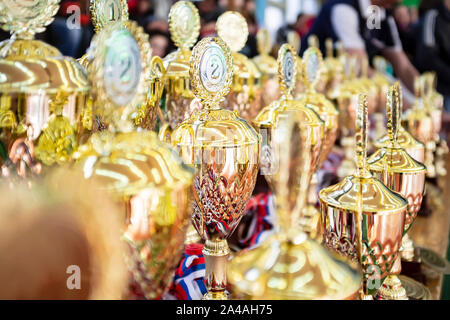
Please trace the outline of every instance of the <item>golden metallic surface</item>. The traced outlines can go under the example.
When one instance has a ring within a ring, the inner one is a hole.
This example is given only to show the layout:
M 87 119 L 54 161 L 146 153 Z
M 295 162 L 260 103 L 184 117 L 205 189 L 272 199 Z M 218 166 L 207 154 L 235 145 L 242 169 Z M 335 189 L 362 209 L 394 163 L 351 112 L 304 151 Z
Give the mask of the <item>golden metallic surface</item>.
M 301 41 L 299 34 L 295 31 L 293 30 L 288 32 L 287 37 L 287 41 L 291 46 L 296 54 L 297 66 L 296 84 L 294 90 L 293 95 L 294 97 L 304 92 L 305 89 L 303 81 L 302 72 L 302 64 L 301 59 L 298 55 L 300 51 Z
M 404 234 L 408 231 L 411 225 L 414 221 L 420 209 L 425 187 L 426 167 L 412 158 L 398 143 L 397 138 L 400 122 L 401 109 L 400 108 L 400 85 L 397 81 L 389 90 L 386 107 L 387 119 L 387 129 L 390 142 L 388 146 L 384 147 L 376 152 L 368 159 L 369 169 L 373 174 L 389 188 L 404 197 L 408 202 L 408 208 L 404 226 Z M 398 256 L 397 267 L 391 270 L 391 274 L 380 289 L 379 296 L 383 299 L 391 299 L 396 300 L 403 299 L 407 299 L 406 293 L 399 280 L 395 275 L 400 273 L 401 265 L 400 256 Z
M 280 98 L 280 92 L 278 84 L 278 65 L 276 59 L 269 55 L 272 48 L 272 40 L 269 33 L 266 29 L 260 29 L 256 36 L 257 40 L 258 52 L 260 54 L 253 58 L 253 60 L 258 67 L 262 74 L 261 80 L 262 86 L 262 97 L 261 106 L 263 107 L 267 106 L 272 102 Z
M 146 298 L 153 299 L 160 297 L 168 287 L 183 251 L 183 246 L 190 213 L 190 191 L 192 180 L 192 171 L 183 165 L 181 160 L 169 146 L 159 141 L 155 133 L 146 131 L 138 132 L 126 132 L 114 134 L 108 131 L 94 133 L 85 145 L 81 146 L 76 155 L 78 170 L 82 172 L 86 179 L 94 179 L 100 183 L 99 192 L 107 192 L 113 196 L 116 202 L 122 205 L 123 236 L 129 246 L 130 257 L 127 261 L 129 269 L 140 286 Z
M 191 2 L 179 1 L 173 5 L 169 14 L 169 26 L 172 38 L 174 42 L 179 49 L 174 53 L 169 54 L 164 60 L 165 66 L 167 70 L 164 78 L 165 84 L 165 110 L 171 130 L 175 129 L 177 125 L 187 118 L 196 110 L 200 109 L 200 103 L 194 101 L 194 96 L 191 90 L 191 82 L 189 72 L 191 52 L 190 49 L 197 40 L 200 30 L 200 20 L 197 8 Z
M 311 163 L 310 169 L 314 172 L 317 169 L 321 152 L 324 132 L 324 123 L 313 109 L 300 102 L 293 99 L 292 94 L 296 81 L 297 62 L 295 58 L 296 56 L 291 46 L 287 44 L 280 48 L 278 56 L 278 61 L 279 71 L 278 73 L 281 92 L 281 99 L 273 102 L 262 110 L 253 121 L 254 126 L 262 136 L 261 155 L 261 170 L 271 187 L 275 187 L 272 183 L 272 174 L 276 168 L 275 164 L 279 156 L 272 139 L 273 131 L 278 125 L 279 118 L 284 114 L 295 111 L 300 113 L 307 130 L 308 150 Z
M 128 6 L 126 0 L 90 0 L 90 11 L 92 19 L 92 23 L 96 32 L 98 32 L 104 28 L 107 24 L 118 21 L 126 21 L 129 19 Z
M 425 148 L 424 144 L 415 139 L 413 136 L 400 125 L 398 132 L 397 141 L 400 146 L 415 160 L 419 162 L 424 162 L 424 153 Z M 390 141 L 387 134 L 374 142 L 374 148 L 380 149 L 389 145 Z
M 279 231 L 256 248 L 242 251 L 234 257 L 230 264 L 229 277 L 233 294 L 242 299 L 266 299 L 270 300 L 287 299 L 304 300 L 339 299 L 355 299 L 361 286 L 361 274 L 355 266 L 347 264 L 344 258 L 340 258 L 329 252 L 299 229 L 299 219 L 304 209 L 309 181 L 311 177 L 311 163 L 308 142 L 306 137 L 309 133 L 303 119 L 301 111 L 293 110 L 280 115 L 278 125 L 273 128 L 274 148 L 279 151 L 279 156 L 272 182 L 276 200 L 277 221 L 279 222 Z
M 246 20 L 240 13 L 232 11 L 227 11 L 219 17 L 216 24 L 216 28 L 218 35 L 231 49 L 233 58 L 233 80 L 230 91 L 222 105 L 225 109 L 237 111 L 240 117 L 250 122 L 258 113 L 262 107 L 262 85 L 261 81 L 262 73 L 253 61 L 242 54 L 238 53 L 244 46 L 247 40 L 248 34 L 248 28 Z
M 344 68 L 342 59 L 339 55 L 335 57 L 334 56 L 333 40 L 330 38 L 325 41 L 326 51 L 326 56 L 324 60 L 324 67 L 323 74 L 325 81 L 323 81 L 323 88 L 319 89 L 320 92 L 324 92 L 328 99 L 335 99 L 336 97 L 337 91 L 344 78 Z M 335 46 L 340 46 L 339 41 Z
M 367 109 L 367 96 L 360 94 L 359 99 L 359 105 L 356 116 L 356 155 L 357 171 L 352 175 L 347 177 L 337 184 L 321 190 L 319 194 L 323 227 L 323 241 L 325 245 L 343 255 L 358 259 L 363 269 L 365 282 L 365 294 L 373 294 L 378 288 L 372 284 L 378 281 L 380 285 L 390 271 L 397 257 L 401 244 L 401 239 L 403 234 L 406 210 L 408 204 L 406 200 L 386 187 L 383 183 L 373 177 L 368 170 L 366 157 L 367 149 L 368 122 Z
M 232 55 L 226 43 L 219 38 L 204 38 L 194 47 L 191 58 L 190 72 L 194 95 L 201 100 L 202 110 L 196 111 L 176 128 L 172 135 L 172 143 L 176 148 L 185 164 L 196 169 L 192 191 L 194 199 L 194 212 L 192 216 L 192 222 L 205 243 L 203 251 L 205 256 L 207 293 L 203 299 L 227 299 L 226 289 L 226 267 L 229 250 L 226 240 L 237 226 L 245 212 L 245 208 L 254 188 L 258 171 L 260 138 L 253 128 L 234 111 L 220 109 L 220 102 L 230 89 L 233 76 Z
M 85 71 L 74 59 L 62 56 L 57 49 L 40 41 L 32 40 L 34 33 L 43 31 L 45 25 L 52 21 L 58 7 L 58 2 L 52 1 L 36 0 L 26 5 L 20 1 L 7 1 L 10 6 L 16 3 L 17 7 L 3 7 L 0 12 L 0 23 L 7 23 L 3 27 L 13 33 L 11 38 L 0 43 L 0 124 L 0 139 L 7 156 L 2 161 L 2 175 L 10 176 L 11 164 L 17 164 L 19 175 L 23 176 L 26 172 L 22 164 L 27 163 L 33 173 L 40 171 L 36 166 L 40 161 L 47 166 L 68 162 L 78 145 L 86 141 L 92 127 L 92 114 L 89 91 L 90 87 Z M 26 30 L 20 28 L 30 28 Z
M 121 223 L 120 210 L 105 194 L 98 192 L 96 182 L 85 182 L 81 175 L 70 170 L 57 168 L 44 177 L 37 177 L 31 189 L 26 181 L 21 180 L 15 182 L 12 189 L 8 181 L 3 180 L 0 186 L 0 250 L 2 257 L 0 264 L 0 277 L 2 284 L 0 291 L 0 299 L 51 299 L 55 300 L 78 299 L 121 299 L 125 292 L 128 275 L 123 258 L 126 253 L 126 246 L 120 239 L 120 227 Z M 76 278 L 77 273 L 80 277 L 78 289 Z
M 32 0 L 28 1 L 14 0 L 3 0 L 0 4 L 0 22 L 2 29 L 11 33 L 13 39 L 21 39 L 32 40 L 35 34 L 44 31 L 46 26 L 52 22 L 59 8 L 59 4 L 60 0 Z

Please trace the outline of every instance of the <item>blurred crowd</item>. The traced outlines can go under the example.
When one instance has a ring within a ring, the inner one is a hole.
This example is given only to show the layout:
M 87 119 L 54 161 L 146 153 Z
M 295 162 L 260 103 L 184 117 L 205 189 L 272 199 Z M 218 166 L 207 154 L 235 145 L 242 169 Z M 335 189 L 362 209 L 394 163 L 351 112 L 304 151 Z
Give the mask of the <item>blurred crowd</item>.
M 438 80 L 438 91 L 446 97 L 446 109 L 450 112 L 450 0 L 399 0 L 390 10 L 395 20 L 404 52 L 419 72 L 430 71 L 436 71 Z M 57 47 L 65 55 L 77 58 L 81 57 L 89 46 L 94 30 L 89 12 L 89 0 L 72 1 L 68 0 L 62 0 L 60 9 L 55 20 L 44 33 L 37 35 L 37 37 Z M 153 54 L 162 57 L 176 49 L 170 37 L 168 22 L 169 9 L 176 0 L 128 0 L 129 15 L 130 19 L 137 21 L 149 35 Z M 256 18 L 256 0 L 202 0 L 193 2 L 198 9 L 201 19 L 201 25 L 200 38 L 216 34 L 215 25 L 217 18 L 224 12 L 228 10 L 238 11 L 246 18 L 249 28 L 249 35 L 247 43 L 241 52 L 249 57 L 257 56 L 256 34 L 259 28 Z M 303 38 L 307 35 L 314 23 L 316 16 L 310 13 L 299 12 L 296 22 L 279 27 L 274 40 L 273 55 L 276 56 L 278 46 L 286 41 L 288 32 L 294 30 Z M 74 27 L 67 23 L 74 11 L 74 6 L 80 10 L 79 27 Z M 6 39 L 10 36 L 3 31 L 0 35 L 0 40 Z M 324 3 L 332 0 L 320 1 Z

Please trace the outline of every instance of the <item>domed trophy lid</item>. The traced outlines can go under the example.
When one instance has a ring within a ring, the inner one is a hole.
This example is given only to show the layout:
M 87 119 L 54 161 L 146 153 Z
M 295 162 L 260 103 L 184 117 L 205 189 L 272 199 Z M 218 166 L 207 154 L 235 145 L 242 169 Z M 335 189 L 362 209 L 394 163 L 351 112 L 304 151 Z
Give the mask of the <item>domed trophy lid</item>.
M 368 125 L 367 102 L 367 96 L 362 94 L 359 97 L 359 105 L 357 110 L 356 133 L 356 158 L 357 168 L 355 174 L 349 176 L 345 178 L 339 183 L 323 189 L 319 193 L 319 197 L 320 201 L 329 207 L 345 210 L 356 213 L 360 211 L 376 214 L 386 214 L 393 213 L 397 214 L 399 210 L 406 209 L 408 204 L 404 198 L 393 192 L 381 182 L 372 176 L 367 167 L 367 145 Z
M 275 147 L 279 152 L 279 162 L 273 179 L 277 216 L 279 224 L 279 231 L 258 247 L 248 250 L 243 250 L 234 257 L 230 264 L 228 275 L 233 292 L 238 298 L 275 300 L 279 299 L 290 300 L 355 299 L 362 284 L 362 275 L 356 266 L 345 259 L 330 252 L 299 229 L 299 216 L 305 204 L 308 186 L 311 174 L 308 147 L 307 131 L 299 112 L 291 111 L 281 115 L 278 125 L 274 130 L 273 137 Z
M 386 170 L 395 173 L 417 173 L 426 171 L 426 167 L 421 163 L 413 159 L 401 146 L 397 139 L 399 130 L 401 110 L 400 98 L 399 94 L 400 86 L 397 81 L 394 85 L 389 88 L 387 99 L 386 113 L 387 115 L 387 127 L 389 142 L 382 148 L 376 151 L 368 160 L 369 167 L 372 172 L 383 172 Z

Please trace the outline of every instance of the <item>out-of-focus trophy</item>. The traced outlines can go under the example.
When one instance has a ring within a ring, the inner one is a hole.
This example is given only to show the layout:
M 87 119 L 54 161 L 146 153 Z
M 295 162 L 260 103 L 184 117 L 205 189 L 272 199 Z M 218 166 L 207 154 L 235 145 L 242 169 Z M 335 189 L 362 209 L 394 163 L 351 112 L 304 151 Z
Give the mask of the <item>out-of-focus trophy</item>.
M 245 45 L 248 37 L 248 26 L 246 20 L 240 13 L 232 11 L 227 11 L 220 16 L 217 21 L 216 26 L 218 36 L 228 45 L 232 52 L 233 62 L 233 80 L 230 92 L 224 101 L 223 105 L 225 109 L 237 111 L 240 117 L 250 122 L 256 116 L 263 106 L 262 100 L 261 72 L 253 61 L 239 52 Z
M 230 264 L 229 275 L 231 287 L 235 296 L 242 299 L 271 300 L 320 300 L 357 299 L 362 282 L 362 275 L 355 264 L 350 264 L 346 259 L 328 251 L 299 228 L 299 219 L 304 208 L 311 176 L 310 130 L 305 123 L 304 115 L 301 110 L 290 109 L 278 114 L 277 121 L 271 129 L 271 138 L 274 155 L 272 166 L 273 171 L 268 173 L 275 196 L 278 226 L 276 233 L 256 248 L 242 251 L 234 257 Z M 290 53 L 284 45 L 280 48 L 281 60 L 285 62 L 283 69 L 290 68 L 290 75 L 294 74 Z M 287 76 L 284 82 L 295 82 L 295 78 Z
M 41 0 L 25 1 L 5 0 L 0 3 L 0 22 L 3 29 L 11 32 L 11 38 L 0 43 L 0 140 L 2 175 L 9 176 L 15 169 L 20 176 L 25 176 L 28 168 L 34 173 L 41 172 L 41 163 L 47 166 L 66 163 L 79 145 L 87 139 L 92 126 L 92 110 L 88 103 L 89 93 L 89 84 L 84 70 L 74 59 L 62 56 L 57 49 L 41 41 L 33 40 L 34 34 L 44 31 L 47 24 L 51 23 L 59 7 L 58 0 Z
M 333 147 L 337 136 L 338 131 L 339 113 L 331 101 L 330 101 L 322 94 L 317 92 L 315 88 L 321 78 L 323 67 L 322 55 L 319 49 L 315 47 L 310 47 L 304 52 L 302 60 L 303 64 L 303 68 L 302 72 L 303 80 L 306 89 L 304 94 L 301 95 L 296 99 L 301 103 L 314 110 L 319 116 L 324 123 L 324 132 L 319 161 L 316 170 L 320 169 L 327 158 Z M 305 209 L 304 218 L 309 219 L 317 224 L 308 226 L 306 230 L 318 228 L 317 222 L 319 221 L 320 213 L 316 207 L 317 203 L 317 185 L 318 181 L 316 172 L 314 172 L 309 190 L 309 196 L 307 201 L 307 205 Z
M 431 102 L 424 97 L 424 77 L 417 77 L 415 80 L 415 100 L 412 108 L 408 110 L 404 113 L 404 117 L 408 130 L 414 138 L 422 142 L 425 146 L 423 163 L 424 163 L 427 169 L 427 177 L 433 178 L 436 177 L 436 172 L 433 151 L 434 153 L 436 145 L 435 142 L 435 136 L 433 120 L 428 112 L 431 108 L 427 105 Z
M 155 79 L 151 77 L 153 67 L 159 68 L 162 60 L 153 58 L 151 66 L 151 50 L 147 35 L 135 22 L 127 21 L 109 24 L 100 32 L 95 35 L 88 52 L 90 56 L 89 73 L 93 87 L 95 116 L 97 123 L 97 130 L 85 145 L 81 146 L 76 154 L 77 166 L 86 179 L 95 179 L 101 183 L 100 192 L 109 192 L 122 207 L 124 225 L 123 238 L 128 245 L 129 253 L 127 260 L 128 266 L 139 289 L 147 299 L 160 298 L 171 283 L 174 271 L 182 254 L 186 229 L 189 221 L 190 207 L 190 190 L 193 174 L 192 170 L 184 166 L 178 155 L 153 132 L 135 128 L 136 115 L 142 107 L 159 100 L 162 91 L 154 89 Z
M 78 299 L 121 299 L 126 288 L 127 280 L 127 269 L 123 257 L 126 252 L 126 247 L 120 239 L 120 226 L 123 219 L 119 216 L 120 210 L 106 195 L 98 192 L 96 184 L 84 180 L 81 174 L 66 169 L 56 168 L 44 176 L 36 177 L 34 187 L 30 189 L 25 181 L 17 181 L 12 190 L 4 180 L 0 182 L 0 251 L 2 255 L 0 273 L 1 286 L 0 291 L 0 299 L 50 299 L 55 300 Z
M 272 48 L 272 41 L 269 32 L 265 29 L 260 29 L 257 34 L 257 44 L 259 55 L 253 58 L 254 63 L 257 65 L 262 74 L 261 80 L 262 86 L 262 107 L 268 106 L 271 103 L 276 100 L 280 98 L 280 92 L 278 84 L 278 67 L 276 59 L 269 55 Z
M 127 0 L 90 0 L 90 6 L 89 8 L 92 19 L 92 23 L 94 27 L 96 33 L 100 32 L 107 24 L 116 22 L 117 21 L 127 21 L 129 17 Z M 88 65 L 90 61 L 87 54 L 85 54 L 77 60 L 84 68 L 88 69 Z
M 197 8 L 191 2 L 183 1 L 179 1 L 172 6 L 169 15 L 169 26 L 172 39 L 178 50 L 170 54 L 163 60 L 166 68 L 165 81 L 165 112 L 169 122 L 160 130 L 161 136 L 169 135 L 173 129 L 184 120 L 188 118 L 194 110 L 200 107 L 199 102 L 194 100 L 194 96 L 191 90 L 191 80 L 189 74 L 189 60 L 191 56 L 190 48 L 196 43 L 200 30 L 200 19 Z
M 343 44 L 339 42 L 336 43 L 338 56 L 334 57 L 334 49 L 333 40 L 330 38 L 325 41 L 326 52 L 326 56 L 324 60 L 324 69 L 323 73 L 326 79 L 325 84 L 322 90 L 328 99 L 337 99 L 338 89 L 344 78 L 344 69 L 343 62 L 340 55 L 340 48 Z
M 203 299 L 223 300 L 228 299 L 226 271 L 230 250 L 226 240 L 237 226 L 245 212 L 245 208 L 254 188 L 258 171 L 260 138 L 253 128 L 234 111 L 220 109 L 220 102 L 229 91 L 233 78 L 233 62 L 230 49 L 221 38 L 208 37 L 198 42 L 192 51 L 190 73 L 194 95 L 201 100 L 202 109 L 193 113 L 190 118 L 182 122 L 172 133 L 172 144 L 176 147 L 184 162 L 196 169 L 192 191 L 194 199 L 194 209 L 192 220 L 194 226 L 205 242 L 203 252 L 205 259 L 207 293 Z
M 368 160 L 369 170 L 381 181 L 389 188 L 403 196 L 408 202 L 408 209 L 405 217 L 404 230 L 404 237 L 414 221 L 421 206 L 425 185 L 426 167 L 421 163 L 413 159 L 400 145 L 397 140 L 400 122 L 401 104 L 400 86 L 397 81 L 390 89 L 387 98 L 386 112 L 387 116 L 387 130 L 389 138 L 389 144 L 380 149 L 371 156 Z M 391 270 L 389 275 L 385 280 L 378 292 L 379 299 L 400 300 L 408 299 L 406 291 L 402 286 L 401 282 L 397 275 L 401 272 L 401 260 L 399 254 L 397 260 Z
M 324 138 L 324 123 L 317 113 L 305 103 L 294 99 L 292 95 L 296 81 L 297 61 L 295 53 L 290 45 L 286 44 L 280 48 L 278 55 L 279 77 L 279 84 L 281 92 L 281 98 L 263 109 L 253 121 L 254 125 L 262 136 L 261 155 L 260 154 L 261 168 L 261 172 L 265 177 L 273 191 L 273 186 L 270 173 L 277 168 L 271 166 L 277 163 L 275 159 L 279 156 L 273 152 L 274 148 L 272 140 L 272 131 L 277 125 L 279 115 L 292 110 L 300 112 L 303 116 L 303 121 L 308 131 L 307 139 L 310 141 L 307 148 L 311 162 L 310 168 L 311 174 L 315 172 L 320 161 Z M 306 217 L 302 216 L 306 221 L 301 220 L 305 228 L 305 232 L 309 233 L 314 238 L 317 232 L 316 227 L 318 225 L 320 216 L 309 213 Z M 311 73 L 318 70 L 310 70 Z M 318 67 L 315 64 L 312 68 Z M 313 78 L 315 74 L 310 75 Z
M 356 116 L 356 158 L 357 168 L 354 174 L 347 177 L 337 184 L 321 190 L 319 194 L 323 227 L 323 242 L 325 246 L 336 251 L 342 255 L 351 257 L 360 262 L 364 275 L 364 287 L 361 298 L 370 300 L 391 270 L 397 260 L 404 230 L 405 217 L 408 203 L 404 198 L 393 192 L 377 179 L 372 176 L 368 169 L 366 159 L 368 132 L 367 96 L 361 93 Z
M 371 78 L 371 79 L 375 84 L 378 88 L 378 104 L 376 108 L 376 112 L 384 112 L 386 104 L 386 99 L 389 89 L 390 85 L 389 81 L 385 75 L 387 68 L 387 62 L 384 57 L 379 56 L 375 56 L 373 60 L 373 64 L 375 71 Z

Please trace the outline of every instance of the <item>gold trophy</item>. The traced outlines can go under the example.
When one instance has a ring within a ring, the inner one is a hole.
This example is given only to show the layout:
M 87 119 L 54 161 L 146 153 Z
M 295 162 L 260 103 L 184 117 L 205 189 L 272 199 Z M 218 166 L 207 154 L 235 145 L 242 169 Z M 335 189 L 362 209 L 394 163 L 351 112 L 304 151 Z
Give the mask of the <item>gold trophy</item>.
M 220 16 L 217 21 L 216 26 L 218 36 L 224 41 L 232 51 L 233 63 L 233 80 L 230 92 L 227 96 L 223 104 L 225 109 L 237 111 L 240 117 L 250 122 L 256 116 L 263 106 L 262 99 L 261 72 L 253 61 L 244 55 L 238 52 L 244 47 L 248 37 L 248 26 L 246 20 L 240 13 L 232 11 L 227 11 Z
M 122 221 L 125 221 L 123 237 L 127 244 L 130 253 L 127 262 L 129 269 L 144 295 L 148 299 L 160 298 L 172 281 L 173 273 L 177 266 L 183 251 L 183 246 L 190 210 L 190 189 L 194 172 L 185 166 L 170 146 L 160 141 L 154 132 L 135 128 L 136 115 L 142 106 L 147 106 L 149 101 L 159 101 L 162 90 L 155 90 L 154 82 L 150 81 L 153 67 L 159 68 L 160 59 L 153 58 L 151 66 L 151 49 L 143 29 L 132 21 L 110 23 L 100 32 L 95 35 L 88 54 L 92 54 L 89 73 L 93 87 L 95 115 L 99 125 L 87 143 L 80 147 L 76 155 L 78 169 L 83 172 L 85 179 L 95 179 L 101 183 L 100 192 L 109 192 L 122 207 Z
M 378 88 L 379 95 L 378 98 L 378 104 L 376 108 L 376 112 L 384 112 L 386 104 L 386 99 L 389 89 L 390 85 L 389 81 L 385 75 L 387 67 L 387 62 L 384 57 L 379 56 L 375 56 L 373 60 L 373 64 L 374 66 L 375 72 L 371 79 L 375 84 Z
M 313 109 L 308 107 L 306 103 L 294 99 L 292 95 L 296 82 L 297 62 L 295 53 L 290 45 L 285 44 L 280 47 L 278 55 L 279 79 L 279 84 L 281 92 L 281 99 L 274 102 L 262 110 L 255 119 L 253 123 L 263 137 L 261 148 L 260 163 L 261 161 L 261 172 L 265 177 L 273 191 L 273 187 L 270 174 L 274 169 L 270 165 L 276 162 L 272 159 L 278 156 L 273 153 L 274 147 L 272 141 L 272 131 L 277 125 L 278 117 L 288 111 L 295 110 L 301 113 L 304 118 L 304 122 L 308 129 L 309 149 L 311 163 L 310 167 L 311 173 L 315 172 L 319 164 L 324 140 L 324 122 Z M 307 213 L 302 216 L 301 223 L 305 226 L 304 231 L 310 234 L 315 239 L 320 216 Z M 315 75 L 314 70 L 310 70 L 312 79 Z M 312 69 L 318 65 L 312 65 Z M 313 195 L 316 190 L 312 190 Z M 304 210 L 308 211 L 307 206 Z
M 338 127 L 339 113 L 331 101 L 330 101 L 322 94 L 317 92 L 315 88 L 321 78 L 323 67 L 322 55 L 318 48 L 314 47 L 310 47 L 305 51 L 302 59 L 303 65 L 303 70 L 302 74 L 304 83 L 306 88 L 305 93 L 296 98 L 299 102 L 314 110 L 319 116 L 324 123 L 324 134 L 320 156 L 318 165 L 316 169 L 320 169 L 327 158 L 333 147 L 338 133 Z M 309 196 L 307 201 L 307 205 L 305 209 L 304 218 L 314 221 L 319 221 L 320 213 L 316 207 L 317 201 L 317 195 L 316 190 L 318 181 L 317 178 L 317 172 L 314 172 L 309 190 Z M 308 227 L 311 228 L 320 227 L 317 225 Z
M 100 32 L 107 24 L 116 22 L 117 21 L 127 21 L 129 17 L 127 0 L 90 0 L 90 7 L 89 7 L 93 25 L 96 33 Z M 86 53 L 77 61 L 86 69 L 88 69 L 88 65 L 90 62 Z
M 276 100 L 280 98 L 280 92 L 278 84 L 278 67 L 277 62 L 270 54 L 272 47 L 272 41 L 269 32 L 265 29 L 260 29 L 257 34 L 257 44 L 259 55 L 253 58 L 254 63 L 258 66 L 262 74 L 261 80 L 262 84 L 262 99 L 261 103 L 262 107 L 268 106 L 271 103 Z
M 298 227 L 300 216 L 305 204 L 311 175 L 310 130 L 304 120 L 304 113 L 299 109 L 290 109 L 278 114 L 276 123 L 271 129 L 272 146 L 276 155 L 273 159 L 276 163 L 270 164 L 274 170 L 269 174 L 275 198 L 278 225 L 276 233 L 256 248 L 242 251 L 235 256 L 231 262 L 228 273 L 233 294 L 241 299 L 272 300 L 320 300 L 353 299 L 357 298 L 362 282 L 362 275 L 355 265 L 351 265 L 342 257 L 328 251 L 316 241 L 311 239 Z M 293 59 L 288 54 L 284 44 L 280 49 L 281 59 Z
M 21 1 L 8 0 L 0 2 L 0 22 L 3 29 L 11 32 L 11 38 L 0 43 L 0 147 L 2 151 L 2 175 L 9 176 L 12 170 L 16 170 L 20 176 L 25 176 L 28 167 L 32 173 L 40 173 L 42 163 L 47 167 L 56 164 L 60 165 L 69 161 L 73 152 L 77 149 L 78 145 L 86 141 L 92 127 L 92 111 L 89 102 L 89 84 L 84 70 L 74 59 L 62 56 L 57 49 L 41 41 L 33 39 L 35 34 L 45 30 L 45 26 L 51 23 L 59 7 L 58 0 L 45 0 Z
M 362 299 L 371 299 L 389 273 L 397 259 L 399 252 L 404 229 L 405 217 L 408 203 L 404 198 L 388 189 L 384 184 L 372 176 L 367 167 L 366 154 L 367 150 L 368 130 L 367 96 L 361 93 L 356 116 L 356 158 L 357 168 L 354 174 L 345 178 L 338 184 L 322 189 L 319 194 L 321 209 L 323 229 L 323 242 L 325 246 L 336 251 L 342 255 L 348 256 L 360 262 L 364 275 L 364 288 L 362 294 Z
M 427 177 L 433 178 L 436 177 L 436 171 L 434 163 L 434 157 L 433 153 L 436 147 L 435 139 L 433 128 L 433 120 L 428 112 L 429 108 L 428 105 L 429 101 L 424 98 L 424 77 L 417 77 L 415 80 L 415 101 L 411 109 L 407 110 L 404 114 L 404 116 L 408 131 L 412 134 L 412 136 L 421 142 L 425 145 L 424 156 L 423 162 L 427 169 Z
M 338 89 L 344 78 L 344 68 L 342 60 L 339 55 L 335 57 L 334 55 L 333 40 L 330 38 L 325 41 L 326 52 L 326 56 L 324 60 L 324 76 L 326 80 L 324 87 L 322 90 L 324 92 L 328 99 L 336 99 L 337 95 Z M 339 48 L 341 45 L 340 41 L 335 45 Z
M 201 100 L 202 110 L 196 111 L 176 128 L 172 135 L 172 144 L 176 147 L 184 162 L 196 169 L 192 191 L 194 199 L 194 209 L 192 221 L 196 229 L 205 242 L 203 252 L 205 259 L 207 293 L 203 299 L 223 300 L 228 299 L 226 271 L 230 250 L 227 243 L 227 239 L 237 226 L 245 212 L 245 208 L 255 186 L 259 163 L 259 150 L 260 138 L 253 128 L 234 111 L 220 109 L 220 102 L 229 91 L 233 78 L 233 61 L 229 47 L 219 38 L 203 38 L 192 50 L 190 73 L 194 95 Z
M 163 60 L 166 68 L 165 81 L 165 112 L 168 118 L 168 124 L 164 125 L 160 130 L 160 135 L 170 135 L 170 133 L 176 126 L 189 117 L 194 110 L 200 107 L 199 101 L 194 100 L 194 96 L 191 90 L 191 83 L 189 73 L 189 60 L 191 56 L 190 48 L 196 43 L 200 30 L 200 19 L 197 8 L 191 2 L 185 1 L 179 1 L 172 6 L 169 15 L 169 26 L 172 39 L 175 44 L 179 49 L 175 52 L 170 54 Z
M 375 177 L 384 183 L 387 187 L 403 196 L 408 202 L 408 208 L 404 225 L 404 232 L 405 236 L 416 217 L 421 206 L 425 185 L 426 167 L 421 163 L 413 159 L 400 145 L 397 140 L 399 128 L 401 111 L 400 94 L 400 85 L 397 81 L 390 89 L 387 98 L 386 112 L 387 116 L 387 129 L 390 143 L 373 154 L 368 160 L 369 169 Z M 385 280 L 378 292 L 378 299 L 401 300 L 408 299 L 405 291 L 398 276 L 401 270 L 401 260 L 399 254 L 397 260 L 391 270 L 389 275 Z
M 119 215 L 120 209 L 104 194 L 98 192 L 97 185 L 84 180 L 81 174 L 62 168 L 56 168 L 44 176 L 36 177 L 37 183 L 31 188 L 23 181 L 18 181 L 12 190 L 4 180 L 0 182 L 0 246 L 2 253 L 0 276 L 2 283 L 0 290 L 0 299 L 36 299 L 43 300 L 90 299 L 94 300 L 105 299 L 122 299 L 126 288 L 128 272 L 123 258 L 126 253 L 126 247 L 120 239 L 120 227 L 122 220 Z

